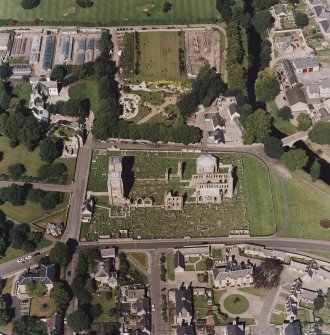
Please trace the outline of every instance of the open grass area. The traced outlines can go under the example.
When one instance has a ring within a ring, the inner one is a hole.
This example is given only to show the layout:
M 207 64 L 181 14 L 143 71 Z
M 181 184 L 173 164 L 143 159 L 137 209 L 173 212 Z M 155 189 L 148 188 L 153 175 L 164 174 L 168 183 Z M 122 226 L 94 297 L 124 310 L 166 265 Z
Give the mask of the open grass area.
M 26 175 L 35 177 L 37 176 L 37 172 L 40 166 L 47 164 L 41 160 L 38 147 L 32 152 L 28 151 L 25 145 L 21 144 L 14 148 L 9 147 L 9 138 L 0 135 L 0 149 L 3 153 L 3 158 L 0 162 L 0 174 L 8 174 L 8 167 L 13 164 L 21 163 L 25 166 L 26 170 Z M 67 166 L 68 172 L 68 182 L 71 182 L 74 172 L 75 162 L 75 158 L 59 158 L 54 161 L 57 163 L 62 162 Z
M 273 200 L 275 216 L 276 230 L 279 231 L 283 228 L 285 221 L 285 216 L 284 201 L 283 194 L 282 192 L 280 179 L 278 177 L 273 171 L 270 171 L 270 176 L 272 191 L 272 200 Z
M 69 94 L 70 98 L 79 98 L 84 99 L 88 98 L 90 100 L 91 108 L 91 109 L 94 113 L 97 112 L 99 104 L 98 91 L 97 83 L 96 79 L 86 79 L 86 80 L 76 83 L 69 87 Z
M 316 256 L 316 259 L 318 255 L 319 256 L 326 258 L 330 260 L 330 250 L 329 252 L 325 251 L 321 251 L 313 250 L 302 249 L 303 252 L 307 252 L 308 253 Z
M 117 298 L 117 294 L 115 290 L 113 290 L 112 293 L 112 298 L 107 297 L 107 291 L 97 292 L 94 296 L 92 301 L 92 305 L 97 305 L 97 304 L 101 305 L 102 309 L 102 314 L 96 318 L 93 322 L 95 324 L 99 323 L 116 322 L 117 320 L 117 316 L 112 313 L 110 309 L 118 307 L 117 306 L 116 300 Z
M 135 73 L 138 72 L 136 77 L 140 79 L 155 80 L 165 79 L 176 80 L 184 79 L 183 73 L 180 73 L 179 60 L 179 49 L 184 49 L 184 33 L 180 32 L 143 32 L 138 34 L 139 38 L 139 42 L 137 45 L 137 37 L 135 40 L 136 48 L 138 44 L 140 52 L 134 54 L 134 65 L 139 64 L 138 68 L 135 65 Z
M 265 288 L 260 288 L 258 289 L 253 286 L 249 286 L 251 287 L 242 287 L 238 289 L 239 291 L 246 292 L 246 293 L 261 297 L 265 297 L 268 294 L 269 290 Z
M 30 201 L 26 201 L 26 203 L 22 206 L 13 206 L 11 203 L 7 202 L 0 206 L 0 209 L 10 218 L 21 223 L 32 223 L 37 222 L 60 211 L 61 211 L 67 207 L 69 199 L 69 195 L 65 194 L 64 198 L 63 203 L 59 204 L 52 210 L 45 211 L 39 203 L 35 203 Z
M 26 83 L 20 83 L 14 87 L 12 94 L 17 96 L 19 99 L 21 104 L 27 107 L 28 107 L 30 99 L 30 94 L 32 91 L 32 87 L 30 83 L 28 82 Z
M 109 25 L 132 25 L 155 24 L 170 24 L 181 23 L 186 24 L 211 22 L 213 23 L 218 16 L 214 1 L 204 0 L 172 0 L 172 9 L 167 13 L 162 13 L 162 8 L 163 0 L 155 0 L 151 2 L 150 0 L 94 0 L 91 8 L 84 9 L 77 6 L 75 0 L 43 0 L 37 8 L 29 10 L 22 9 L 21 5 L 21 0 L 0 0 L 0 19 L 13 19 L 24 22 L 31 22 L 38 18 L 42 18 L 42 23 L 63 24 L 84 24 L 91 25 L 96 24 L 100 25 L 104 24 Z
M 11 294 L 13 283 L 14 276 L 10 277 L 9 277 L 5 279 L 6 281 L 5 286 L 2 291 L 2 294 Z
M 275 313 L 271 314 L 270 321 L 271 324 L 280 325 L 282 325 L 284 321 L 286 318 L 285 319 L 285 314 L 281 312 L 282 313 L 277 314 Z
M 329 240 L 330 238 L 330 230 L 321 228 L 319 224 L 320 220 L 325 219 L 330 219 L 330 214 L 329 197 L 302 182 L 296 178 L 289 180 L 286 184 L 288 198 L 289 214 L 290 212 L 289 221 L 289 225 L 288 229 L 285 233 L 286 236 L 292 237 L 309 238 Z
M 243 187 L 246 194 L 247 210 L 247 214 L 250 226 L 251 235 L 255 236 L 258 235 L 270 235 L 276 232 L 276 224 L 274 218 L 274 210 L 272 196 L 270 189 L 271 186 L 269 174 L 267 169 L 261 161 L 251 156 L 245 155 L 242 156 L 243 164 Z
M 249 307 L 249 303 L 247 299 L 243 296 L 238 294 L 233 294 L 224 299 L 224 307 L 229 313 L 234 314 L 241 314 L 247 311 Z
M 41 297 L 36 297 L 32 298 L 31 304 L 30 315 L 32 316 L 34 315 L 38 317 L 51 317 L 55 312 L 55 307 L 53 302 L 50 297 L 51 296 L 45 296 Z
M 148 268 L 148 258 L 146 253 L 142 252 L 129 252 L 128 255 L 131 259 L 144 269 L 147 270 Z
M 173 281 L 175 280 L 174 263 L 174 258 L 173 251 L 171 251 L 167 253 L 167 264 L 166 262 L 167 268 L 167 273 L 168 279 Z
M 196 317 L 200 319 L 204 318 L 207 316 L 207 312 L 208 300 L 207 296 L 203 295 L 199 296 L 194 296 L 194 308 Z
M 213 303 L 217 305 L 218 303 L 219 305 L 220 299 L 227 291 L 225 290 L 215 290 L 214 288 L 213 293 Z

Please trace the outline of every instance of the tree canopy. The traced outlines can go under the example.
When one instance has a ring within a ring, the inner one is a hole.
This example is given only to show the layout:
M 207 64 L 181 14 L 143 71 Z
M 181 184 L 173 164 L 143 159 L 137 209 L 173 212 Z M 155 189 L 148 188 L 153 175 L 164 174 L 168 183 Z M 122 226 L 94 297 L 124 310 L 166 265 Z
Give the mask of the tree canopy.
M 13 334 L 26 335 L 47 335 L 47 332 L 48 333 L 46 324 L 37 317 L 35 316 L 31 316 L 25 315 L 20 318 L 14 321 L 13 324 Z
M 40 153 L 40 158 L 48 163 L 52 163 L 55 159 L 61 156 L 63 151 L 63 140 L 57 137 L 47 137 L 47 138 L 43 140 L 39 143 Z
M 93 6 L 93 1 L 91 0 L 76 0 L 77 5 L 83 8 L 93 7 L 91 6 Z
M 312 121 L 308 114 L 300 113 L 297 118 L 298 124 L 298 130 L 303 131 L 305 131 L 309 129 L 312 124 Z
M 69 251 L 67 246 L 65 243 L 61 242 L 58 241 L 50 251 L 49 253 L 49 257 L 51 261 L 52 262 L 58 264 L 62 266 L 66 266 L 69 263 L 70 259 Z
M 258 109 L 252 114 L 248 117 L 245 126 L 246 132 L 243 137 L 244 144 L 260 143 L 264 143 L 263 142 L 268 135 L 270 131 L 270 125 L 271 117 L 268 113 L 261 109 Z
M 281 140 L 276 137 L 268 137 L 268 135 L 265 139 L 264 144 L 264 148 L 265 152 L 269 157 L 279 159 L 282 155 L 284 152 L 284 151 Z
M 50 292 L 51 298 L 53 301 L 57 312 L 64 313 L 71 299 L 71 296 L 69 288 L 62 282 L 56 282 Z
M 26 290 L 27 294 L 31 297 L 39 297 L 43 296 L 46 292 L 47 289 L 45 284 L 40 281 L 36 282 L 32 280 L 26 286 Z
M 16 164 L 12 164 L 8 167 L 8 171 L 9 175 L 15 179 L 17 179 L 21 177 L 26 171 L 26 170 L 25 166 L 21 163 L 14 163 Z
M 300 28 L 302 28 L 308 25 L 309 23 L 309 19 L 307 14 L 299 11 L 297 12 L 296 13 L 294 18 L 295 20 L 295 24 Z
M 278 116 L 284 120 L 290 121 L 289 120 L 293 119 L 293 115 L 290 107 L 286 106 L 284 106 L 278 110 Z
M 315 160 L 312 165 L 311 168 L 310 175 L 311 173 L 311 178 L 312 182 L 316 182 L 319 177 L 320 177 L 321 167 L 321 166 L 318 160 Z
M 287 152 L 286 152 L 282 155 L 281 159 L 290 171 L 301 169 L 306 166 L 306 165 L 308 161 L 308 157 L 303 149 L 292 149 Z
M 40 0 L 22 0 L 21 5 L 23 9 L 32 9 L 38 6 L 39 6 L 40 2 Z
M 80 308 L 78 308 L 78 309 L 69 315 L 67 319 L 68 324 L 74 332 L 78 333 L 89 328 L 90 322 L 88 315 L 85 312 L 85 311 Z
M 267 260 L 262 261 L 260 265 L 256 267 L 255 268 L 253 272 L 253 278 L 254 284 L 256 288 L 264 287 L 270 289 L 274 287 L 278 287 L 280 283 L 281 275 L 283 269 L 283 265 L 277 260 L 271 259 L 265 259 Z
M 278 78 L 277 72 L 274 70 L 269 68 L 265 68 L 264 70 L 259 72 L 255 84 L 255 90 L 256 98 L 258 101 L 267 102 L 274 100 L 277 95 L 279 94 L 280 90 L 280 84 Z
M 330 144 L 330 123 L 328 122 L 321 122 L 323 121 L 316 123 L 309 133 L 309 139 L 313 142 L 319 144 Z

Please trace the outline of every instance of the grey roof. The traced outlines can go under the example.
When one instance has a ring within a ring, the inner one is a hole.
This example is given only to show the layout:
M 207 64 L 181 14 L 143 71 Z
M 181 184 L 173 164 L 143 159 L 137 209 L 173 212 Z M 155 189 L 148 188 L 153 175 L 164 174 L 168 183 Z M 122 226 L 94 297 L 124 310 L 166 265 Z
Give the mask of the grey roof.
M 330 115 L 326 109 L 324 108 L 320 108 L 318 111 L 318 112 L 320 115 L 320 120 L 325 121 L 326 121 L 330 120 Z
M 240 114 L 238 112 L 237 104 L 233 103 L 229 105 L 228 108 L 230 115 L 232 116 L 236 113 Z
M 298 83 L 298 81 L 292 65 L 290 61 L 287 59 L 283 59 L 282 62 L 283 68 L 286 75 L 288 79 L 290 85 L 292 85 L 296 83 Z
M 63 333 L 62 331 L 63 325 L 63 318 L 60 314 L 56 313 L 52 316 L 51 320 L 50 335 L 59 335 Z
M 321 79 L 320 82 L 320 87 L 325 88 L 330 88 L 330 78 L 323 78 L 325 79 Z
M 327 279 L 330 279 L 330 272 L 324 269 L 321 268 L 317 270 L 316 273 L 320 276 Z
M 321 5 L 316 5 L 314 8 L 316 16 L 319 17 L 326 18 L 324 17 L 329 17 L 329 15 L 325 10 L 325 8 Z
M 145 329 L 149 331 L 150 333 L 151 327 L 151 315 L 149 314 L 145 314 L 141 316 L 139 320 L 140 329 L 142 330 L 146 330 Z
M 305 271 L 306 269 L 307 264 L 306 266 L 306 264 L 302 263 L 292 260 L 290 262 L 290 267 L 299 271 Z
M 292 286 L 291 293 L 291 294 L 297 298 L 300 293 L 302 288 L 302 284 L 303 284 L 300 278 L 296 279 L 295 279 Z
M 224 280 L 228 277 L 232 278 L 233 279 L 237 279 L 242 278 L 248 275 L 251 275 L 251 277 L 253 273 L 253 269 L 251 268 L 244 269 L 230 270 L 225 267 L 219 267 L 221 268 L 217 268 L 213 269 L 213 272 L 214 280 L 219 280 L 217 281 Z
M 54 35 L 50 35 L 46 37 L 46 42 L 44 55 L 43 68 L 44 70 L 48 70 L 52 68 L 53 64 L 54 51 L 56 38 Z
M 223 127 L 225 124 L 224 120 L 220 115 L 219 113 L 210 113 L 205 115 L 205 119 L 208 120 L 212 121 L 212 124 L 214 129 L 218 126 Z
M 326 33 L 330 33 L 330 21 L 328 20 L 324 20 L 320 21 L 320 23 L 323 29 Z
M 219 141 L 217 142 L 225 143 L 225 138 L 224 133 L 222 129 L 217 129 L 214 131 L 209 132 L 209 137 L 213 137 L 214 139 L 214 141 Z
M 287 35 L 289 36 L 278 36 L 277 39 L 277 43 L 288 43 L 292 42 L 292 35 Z
M 301 292 L 302 292 L 301 294 L 301 298 L 304 299 L 311 301 L 313 301 L 318 295 L 319 294 L 315 291 L 310 290 L 303 288 Z
M 27 285 L 30 281 L 41 282 L 45 284 L 53 284 L 55 280 L 55 264 L 46 265 L 42 264 L 41 265 L 41 266 L 33 271 L 25 273 L 20 275 L 18 281 L 19 285 Z
M 320 91 L 320 86 L 317 84 L 309 84 L 308 86 L 307 84 L 308 92 L 313 93 L 319 93 Z
M 176 304 L 176 313 L 177 317 L 181 312 L 181 316 L 184 317 L 191 316 L 192 314 L 192 295 L 191 288 L 181 288 L 176 290 L 175 294 Z
M 125 292 L 126 297 L 131 300 L 133 299 L 137 300 L 145 295 L 145 288 L 128 288 Z
M 106 249 L 101 249 L 101 257 L 104 258 L 114 258 L 116 255 L 116 249 L 114 248 L 104 248 Z
M 319 65 L 315 59 L 311 57 L 307 57 L 305 58 L 300 58 L 293 60 L 293 62 L 296 68 L 298 69 L 311 68 L 315 67 Z
M 315 269 L 317 268 L 317 264 L 315 260 L 313 259 L 311 260 L 310 260 L 306 268 L 305 272 L 306 272 L 308 276 L 312 277 L 313 274 Z
M 274 6 L 275 14 L 278 15 L 282 13 L 287 14 L 287 13 L 286 9 L 284 5 L 279 4 Z
M 301 326 L 299 321 L 297 320 L 292 322 L 283 324 L 284 334 L 287 335 L 302 335 Z
M 323 4 L 322 0 L 310 0 L 308 1 L 312 4 L 311 5 L 315 6 L 316 5 L 322 5 Z
M 194 335 L 195 333 L 194 327 L 191 325 L 182 326 L 184 325 L 178 325 L 177 328 L 177 335 Z
M 245 335 L 244 326 L 245 325 L 227 325 L 227 334 L 230 335 Z
M 151 312 L 150 311 L 150 298 L 148 297 L 141 297 L 143 298 L 139 298 L 136 303 L 137 305 L 137 312 L 145 311 L 147 313 Z
M 286 300 L 285 305 L 287 315 L 288 314 L 298 315 L 297 314 L 297 305 L 296 303 L 292 297 L 288 297 Z
M 294 87 L 289 89 L 285 92 L 289 105 L 292 106 L 300 102 L 301 103 L 307 104 L 307 102 L 304 93 L 300 87 L 298 86 L 294 86 Z
M 174 267 L 175 269 L 179 267 L 183 268 L 184 270 L 185 266 L 185 259 L 183 254 L 178 250 L 174 255 Z
M 9 39 L 9 33 L 0 33 L 0 46 L 3 47 L 7 47 Z
M 182 255 L 187 256 L 195 254 L 205 254 L 209 255 L 210 249 L 210 247 L 208 246 L 199 246 L 195 247 L 185 247 L 177 249 L 175 250 L 179 250 L 182 254 Z
M 108 259 L 104 259 L 100 260 L 94 260 L 94 270 L 93 270 L 95 277 L 99 277 L 97 278 L 104 277 L 109 277 L 110 273 L 110 260 Z

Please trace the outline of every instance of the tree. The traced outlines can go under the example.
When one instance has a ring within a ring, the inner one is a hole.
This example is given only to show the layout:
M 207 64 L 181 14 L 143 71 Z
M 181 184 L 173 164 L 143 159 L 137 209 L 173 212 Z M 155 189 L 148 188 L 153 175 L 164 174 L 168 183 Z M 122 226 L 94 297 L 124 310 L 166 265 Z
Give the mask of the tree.
M 286 106 L 282 107 L 282 108 L 278 110 L 278 116 L 284 120 L 290 121 L 289 120 L 293 119 L 293 115 L 290 107 Z
M 54 163 L 52 164 L 43 165 L 37 170 L 37 175 L 40 180 L 46 181 L 50 181 L 54 180 L 55 181 L 59 180 L 64 179 L 67 177 L 67 168 L 65 164 L 63 163 Z
M 282 144 L 282 142 L 276 137 L 266 137 L 264 143 L 264 148 L 265 152 L 269 157 L 279 159 L 282 155 L 284 151 Z
M 246 131 L 243 137 L 244 144 L 262 143 L 268 135 L 270 131 L 270 123 L 271 119 L 270 115 L 263 110 L 259 109 L 252 114 L 248 117 L 245 125 Z
M 15 320 L 13 323 L 13 334 L 26 335 L 47 335 L 47 327 L 45 322 L 41 321 L 38 317 L 34 316 L 23 315 L 20 319 Z
M 38 189 L 31 188 L 28 192 L 27 196 L 27 200 L 37 203 L 41 201 L 44 196 L 45 196 L 46 192 L 42 190 Z
M 47 289 L 46 285 L 40 281 L 36 282 L 32 280 L 28 282 L 28 283 L 26 286 L 26 291 L 29 296 L 34 297 L 40 297 L 44 295 L 46 293 Z
M 314 306 L 316 310 L 319 310 L 323 308 L 325 303 L 325 300 L 323 296 L 322 292 L 319 292 L 317 297 L 314 300 Z
M 26 170 L 25 166 L 21 163 L 14 163 L 16 164 L 12 164 L 8 167 L 8 171 L 9 175 L 15 179 L 17 179 L 21 177 L 26 171 Z
M 85 68 L 84 65 L 76 65 L 74 66 L 73 66 L 72 70 L 72 74 L 78 78 L 80 80 L 84 78 L 85 78 L 87 73 Z
M 62 242 L 59 242 L 59 240 L 51 250 L 50 249 L 49 257 L 51 261 L 51 262 L 56 263 L 62 266 L 66 266 L 69 262 L 70 261 L 69 257 L 69 253 L 67 245 Z
M 305 131 L 309 129 L 312 124 L 311 118 L 306 114 L 302 113 L 300 114 L 299 114 L 297 118 L 298 124 L 298 130 L 303 131 Z
M 23 242 L 27 240 L 28 233 L 30 232 L 30 228 L 28 224 L 20 224 L 18 225 L 14 225 L 10 232 L 10 238 L 12 247 L 17 248 L 15 249 L 20 249 L 23 243 Z
M 0 325 L 5 325 L 9 323 L 11 319 L 10 310 L 10 302 L 5 299 L 5 296 L 0 296 Z
M 280 283 L 281 273 L 283 269 L 283 265 L 277 260 L 271 259 L 267 259 L 263 261 L 262 262 L 262 263 L 254 269 L 253 274 L 253 278 L 254 284 L 256 288 L 264 287 L 270 289 L 274 287 L 278 287 Z
M 305 151 L 302 149 L 292 149 L 287 152 L 284 153 L 281 158 L 282 161 L 287 167 L 290 171 L 294 171 L 302 168 L 305 167 L 308 161 L 308 158 Z
M 0 199 L 4 202 L 8 201 L 12 203 L 11 204 L 15 206 L 19 206 L 24 204 L 26 200 L 27 191 L 27 187 L 25 186 L 26 185 L 22 186 L 16 184 L 12 184 L 11 186 L 1 188 L 0 191 Z
M 276 96 L 280 93 L 280 84 L 278 78 L 277 72 L 275 70 L 268 68 L 267 68 L 257 74 L 259 75 L 258 76 L 255 82 L 255 90 L 256 98 L 258 101 L 267 102 L 274 100 Z
M 85 8 L 92 7 L 93 5 L 93 1 L 89 0 L 76 0 L 77 5 L 83 8 Z
M 309 19 L 306 13 L 305 13 L 298 11 L 295 15 L 295 25 L 296 23 L 297 27 L 302 28 L 308 25 L 309 23 Z
M 224 21 L 229 22 L 232 15 L 231 5 L 231 1 L 229 0 L 217 0 L 216 3 L 216 7 L 217 9 L 220 13 Z
M 21 246 L 21 249 L 27 253 L 29 253 L 35 250 L 36 248 L 36 244 L 35 244 L 31 241 L 26 240 L 26 241 L 23 242 Z
M 270 12 L 269 9 L 264 9 L 266 10 L 262 10 L 256 11 L 254 16 L 252 20 L 252 24 L 261 37 L 265 38 L 267 35 L 267 29 L 272 27 L 274 22 L 275 21 Z
M 47 137 L 47 138 L 41 141 L 39 145 L 40 151 L 40 158 L 48 163 L 51 163 L 62 154 L 63 150 L 63 140 L 59 138 L 51 137 Z
M 56 65 L 52 71 L 50 77 L 51 81 L 52 80 L 61 82 L 64 78 L 66 74 L 66 71 L 63 65 Z
M 40 0 L 22 0 L 21 5 L 23 9 L 32 9 L 38 6 L 39 6 L 40 2 Z
M 207 258 L 205 261 L 206 270 L 211 270 L 213 267 L 213 260 L 211 258 Z
M 321 166 L 318 160 L 315 160 L 312 165 L 311 168 L 311 173 L 310 171 L 311 177 L 312 182 L 316 182 L 320 175 L 321 167 Z
M 55 208 L 56 206 L 57 205 L 63 201 L 63 194 L 59 192 L 47 192 L 40 202 L 41 207 L 45 210 L 50 210 Z
M 330 144 L 330 123 L 321 121 L 321 122 L 316 123 L 316 124 L 311 130 L 309 133 L 309 138 L 312 142 L 320 144 Z
M 68 324 L 74 332 L 78 333 L 89 328 L 90 324 L 90 321 L 87 314 L 80 308 L 77 309 L 77 310 L 69 315 L 67 319 Z
M 69 290 L 67 286 L 64 283 L 60 282 L 56 282 L 50 292 L 51 298 L 53 301 L 57 312 L 62 313 L 64 313 L 71 299 L 71 295 Z
M 170 11 L 172 7 L 172 5 L 169 1 L 165 1 L 163 4 L 162 9 L 163 13 L 166 13 Z
M 11 73 L 9 65 L 7 62 L 3 62 L 0 66 L 0 79 L 3 80 L 10 76 Z

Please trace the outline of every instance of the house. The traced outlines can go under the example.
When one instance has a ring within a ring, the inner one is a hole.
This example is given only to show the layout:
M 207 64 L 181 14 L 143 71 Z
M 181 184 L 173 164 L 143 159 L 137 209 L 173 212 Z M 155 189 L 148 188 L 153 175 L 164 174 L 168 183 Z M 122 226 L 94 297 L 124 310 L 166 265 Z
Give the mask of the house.
M 176 321 L 177 325 L 185 324 L 189 324 L 191 323 L 193 318 L 192 293 L 191 288 L 180 288 L 175 291 L 176 311 Z
M 49 330 L 49 334 L 52 335 L 59 335 L 63 334 L 63 316 L 58 313 L 56 313 L 52 316 L 51 321 L 51 322 Z
M 325 19 L 329 19 L 329 14 L 325 9 L 323 5 L 316 5 L 315 7 L 314 5 L 314 10 L 316 18 L 316 19 L 320 21 L 320 20 Z
M 92 199 L 88 197 L 87 197 L 83 204 L 82 212 L 82 216 L 81 221 L 84 222 L 89 222 L 91 221 L 94 209 L 94 204 Z
M 209 139 L 215 143 L 221 143 L 225 144 L 225 141 L 224 130 L 218 129 L 214 131 L 211 131 L 208 133 L 209 137 Z
M 16 64 L 15 66 L 11 66 L 11 78 L 21 78 L 30 76 L 30 75 L 32 71 L 31 67 L 27 65 L 23 64 Z
M 214 285 L 217 288 L 233 287 L 236 286 L 251 285 L 253 282 L 253 269 L 251 268 L 247 268 L 243 269 L 239 267 L 238 268 L 238 269 L 231 270 L 225 267 L 219 267 L 221 268 L 217 268 L 213 269 L 213 273 Z
M 300 297 L 302 287 L 303 283 L 301 279 L 300 278 L 293 280 L 293 284 L 291 289 L 290 296 L 295 302 L 297 302 L 299 297 Z
M 38 119 L 39 122 L 49 122 L 49 112 L 44 108 L 45 104 L 43 96 L 36 90 L 33 90 L 31 94 L 30 95 L 30 100 L 29 107 L 33 116 Z
M 301 58 L 293 60 L 293 66 L 296 72 L 296 73 L 300 74 L 303 73 L 314 72 L 319 71 L 320 68 L 319 65 L 315 59 L 311 57 L 307 57 L 305 58 Z
M 240 325 L 234 324 L 236 325 L 232 324 L 234 325 L 227 325 L 226 330 L 226 335 L 245 335 L 245 330 L 244 325 Z
M 302 263 L 291 260 L 290 263 L 290 268 L 294 270 L 303 274 L 302 279 L 305 281 L 310 281 L 314 274 L 316 269 L 317 269 L 317 264 L 315 260 L 313 259 L 309 261 L 309 262 L 307 265 Z
M 301 273 L 305 273 L 306 268 L 306 264 L 295 261 L 291 259 L 290 262 L 290 267 L 291 269 Z
M 138 299 L 136 303 L 137 307 L 137 315 L 140 316 L 144 315 L 145 314 L 150 314 L 150 309 L 151 311 L 150 304 L 150 298 L 148 297 L 142 297 Z
M 55 237 L 58 237 L 62 235 L 64 230 L 64 228 L 62 224 L 60 223 L 55 224 L 53 223 L 48 223 L 46 229 L 46 233 L 51 235 Z
M 193 325 L 177 325 L 177 335 L 195 335 L 195 331 Z
M 319 5 L 323 5 L 323 4 L 322 0 L 308 0 L 311 5 L 314 6 Z
M 283 59 L 282 62 L 282 66 L 289 85 L 289 86 L 293 87 L 294 85 L 298 84 L 298 81 L 293 67 L 291 63 L 288 59 Z
M 283 19 L 287 17 L 288 16 L 285 6 L 281 4 L 277 4 L 279 5 L 275 5 L 274 8 L 275 14 L 278 18 L 279 19 Z
M 48 78 L 45 80 L 41 78 L 36 82 L 35 81 L 34 82 L 35 78 L 34 76 L 32 80 L 30 78 L 30 83 L 32 84 L 32 88 L 36 90 L 44 97 L 54 96 L 58 96 L 59 95 L 57 81 L 52 81 Z
M 291 34 L 287 35 L 281 36 L 277 36 L 276 41 L 276 47 L 278 48 L 282 48 L 284 44 L 285 45 L 290 44 L 293 42 L 293 38 Z
M 303 335 L 301 328 L 300 321 L 297 320 L 295 321 L 283 324 L 283 329 L 284 335 Z
M 228 113 L 230 117 L 231 121 L 233 121 L 237 118 L 240 118 L 240 114 L 238 112 L 238 108 L 237 104 L 233 103 L 228 106 Z
M 305 288 L 304 287 L 301 291 L 301 300 L 306 303 L 313 303 L 315 298 L 318 296 L 318 293 L 315 291 L 310 290 Z
M 51 264 L 47 265 L 41 264 L 41 266 L 36 269 L 30 271 L 22 274 L 19 277 L 16 286 L 16 294 L 19 298 L 23 297 L 24 299 L 26 296 L 26 287 L 28 283 L 32 281 L 37 282 L 42 282 L 46 286 L 48 294 L 52 288 L 56 278 L 56 269 L 55 264 Z
M 185 259 L 183 254 L 182 254 L 179 249 L 174 255 L 174 268 L 175 272 L 184 272 L 185 270 Z
M 320 85 L 318 84 L 310 84 L 306 86 L 306 92 L 309 99 L 316 99 L 320 98 Z
M 113 258 L 113 260 L 116 256 L 116 249 L 111 247 L 109 248 L 105 248 L 100 250 L 101 256 L 103 258 Z
M 325 37 L 328 38 L 330 37 L 330 21 L 328 20 L 323 20 L 319 22 L 319 25 L 322 32 Z
M 185 247 L 177 249 L 173 249 L 175 250 L 179 250 L 181 254 L 185 257 L 187 256 L 190 257 L 197 257 L 202 256 L 209 257 L 210 253 L 210 246 L 197 246 L 195 247 Z
M 129 286 L 127 287 L 123 287 L 122 290 L 122 295 L 124 299 L 122 299 L 126 302 L 131 303 L 136 303 L 138 299 L 139 299 L 145 296 L 145 287 L 133 287 Z
M 290 107 L 293 112 L 307 111 L 309 110 L 306 98 L 305 97 L 304 93 L 301 88 L 297 85 L 285 91 L 285 93 L 288 103 Z
M 317 122 L 322 121 L 329 121 L 330 119 L 330 115 L 328 111 L 329 110 L 329 106 L 328 109 L 328 110 L 325 108 L 321 108 L 316 112 L 315 117 L 315 118 Z
M 286 253 L 282 251 L 274 249 L 267 249 L 263 246 L 254 245 L 250 244 L 244 244 L 246 245 L 242 245 L 242 249 L 243 249 L 245 254 L 248 255 L 253 256 L 257 256 L 263 258 L 268 258 L 277 259 L 281 261 L 285 261 Z
M 0 33 L 0 51 L 4 51 L 7 52 L 8 50 L 8 46 L 9 38 L 10 34 L 8 33 Z
M 219 113 L 209 113 L 204 116 L 206 124 L 208 125 L 208 129 L 211 129 L 208 134 L 209 134 L 209 139 L 216 143 L 225 143 L 224 133 L 225 129 L 225 120 L 221 117 Z
M 75 136 L 68 137 L 64 139 L 64 145 L 62 157 L 77 157 L 78 151 L 81 146 L 83 146 L 83 140 L 81 136 L 77 134 L 73 135 Z
M 97 282 L 102 285 L 108 285 L 112 287 L 116 287 L 117 285 L 117 273 L 110 270 L 113 268 L 112 260 L 109 258 L 106 259 L 99 260 L 95 259 L 94 262 L 94 267 L 92 276 L 96 281 Z M 111 286 L 110 283 L 110 279 L 111 281 Z
M 151 335 L 151 326 L 152 328 L 151 320 L 151 316 L 148 312 L 148 314 L 144 314 L 139 318 L 138 323 L 139 327 L 142 332 L 143 333 Z
M 320 279 L 324 280 L 328 282 L 330 282 L 330 272 L 322 268 L 321 268 L 317 270 L 316 271 L 316 277 Z
M 330 78 L 324 78 L 326 79 L 322 79 L 321 78 L 319 87 L 320 93 L 320 97 L 323 98 L 329 98 L 330 96 Z
M 293 298 L 289 297 L 286 299 L 285 306 L 285 310 L 287 319 L 295 319 L 297 315 L 297 304 Z

